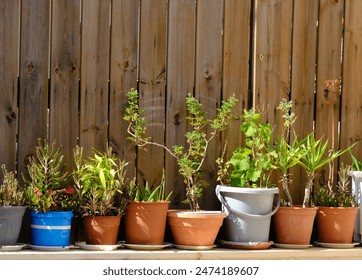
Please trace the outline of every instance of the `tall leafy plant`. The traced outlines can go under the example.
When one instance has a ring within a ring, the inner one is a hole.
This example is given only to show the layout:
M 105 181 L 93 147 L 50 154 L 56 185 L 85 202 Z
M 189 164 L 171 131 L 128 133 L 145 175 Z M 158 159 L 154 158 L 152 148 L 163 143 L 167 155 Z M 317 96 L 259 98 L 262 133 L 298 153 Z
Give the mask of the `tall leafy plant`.
M 82 147 L 77 146 L 74 151 L 74 157 L 76 168 L 73 173 L 73 178 L 75 186 L 75 191 L 77 198 L 78 205 L 77 206 L 78 210 L 82 216 L 96 216 L 123 215 L 126 207 L 127 202 L 124 197 L 127 181 L 125 177 L 125 170 L 126 162 L 116 158 L 112 152 L 112 148 L 108 146 L 105 152 L 101 152 L 94 150 L 93 155 L 85 159 L 84 159 Z
M 295 114 L 292 111 L 292 101 L 288 101 L 284 98 L 280 103 L 277 109 L 283 113 L 282 117 L 284 121 L 281 134 L 278 138 L 275 144 L 275 150 L 277 154 L 275 163 L 276 169 L 282 173 L 280 182 L 281 182 L 283 190 L 285 197 L 285 206 L 293 206 L 293 200 L 289 188 L 289 184 L 292 183 L 288 173 L 290 169 L 298 164 L 301 158 L 307 150 L 305 148 L 305 139 L 299 140 L 294 130 L 292 130 L 292 126 L 295 122 L 296 118 Z M 293 140 L 290 139 L 291 133 L 293 131 Z
M 244 110 L 242 117 L 243 122 L 240 128 L 241 131 L 245 137 L 245 145 L 237 148 L 234 151 L 231 158 L 227 164 L 231 165 L 230 180 L 229 179 L 231 185 L 237 187 L 249 187 L 253 188 L 262 187 L 271 187 L 270 178 L 271 171 L 276 168 L 275 165 L 276 153 L 273 147 L 272 138 L 272 128 L 271 124 L 261 121 L 261 114 L 256 112 L 253 108 L 249 110 Z M 224 176 L 220 176 L 220 174 L 226 171 L 225 167 L 220 167 L 219 165 L 219 177 L 226 177 Z
M 154 145 L 162 148 L 176 159 L 180 173 L 183 177 L 186 188 L 186 198 L 185 202 L 189 204 L 191 210 L 194 211 L 200 210 L 198 199 L 202 196 L 202 190 L 207 186 L 207 182 L 203 178 L 202 167 L 206 157 L 209 144 L 218 134 L 226 128 L 230 119 L 233 118 L 232 109 L 238 100 L 233 96 L 228 99 L 223 101 L 221 107 L 217 109 L 217 114 L 215 119 L 208 119 L 205 112 L 202 108 L 202 104 L 194 97 L 189 93 L 186 99 L 187 120 L 190 128 L 185 134 L 186 142 L 186 146 L 176 145 L 171 148 L 156 142 L 146 136 L 146 127 L 147 123 L 145 119 L 142 115 L 143 111 L 139 106 L 139 98 L 138 93 L 134 88 L 127 93 L 128 101 L 125 108 L 125 114 L 124 118 L 128 123 L 128 127 L 129 139 L 135 142 L 137 146 L 141 148 L 147 145 Z M 211 132 L 206 134 L 206 127 L 209 127 Z

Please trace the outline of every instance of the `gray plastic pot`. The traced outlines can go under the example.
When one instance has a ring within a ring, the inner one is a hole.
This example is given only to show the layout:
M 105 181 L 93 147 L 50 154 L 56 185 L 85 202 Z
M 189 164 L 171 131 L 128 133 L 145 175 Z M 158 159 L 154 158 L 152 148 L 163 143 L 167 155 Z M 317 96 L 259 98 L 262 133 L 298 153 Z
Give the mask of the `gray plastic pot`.
M 279 208 L 280 204 L 279 188 L 245 188 L 224 186 L 218 185 L 216 188 L 216 194 L 219 200 L 222 204 L 222 210 L 227 214 L 223 227 L 225 237 L 228 241 L 239 242 L 265 242 L 269 241 L 271 218 Z M 275 207 L 273 209 L 274 199 L 277 195 L 277 202 Z
M 19 236 L 22 224 L 22 222 L 25 211 L 28 208 L 25 206 L 2 206 L 0 209 L 0 245 L 15 245 Z

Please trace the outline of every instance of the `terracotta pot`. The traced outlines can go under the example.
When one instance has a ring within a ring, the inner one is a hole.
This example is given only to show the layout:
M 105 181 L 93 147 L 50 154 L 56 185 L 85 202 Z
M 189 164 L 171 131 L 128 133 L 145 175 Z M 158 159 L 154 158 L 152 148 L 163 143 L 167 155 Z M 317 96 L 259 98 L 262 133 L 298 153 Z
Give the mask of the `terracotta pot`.
M 309 245 L 311 241 L 311 238 L 313 230 L 313 226 L 317 210 L 317 207 L 311 207 L 307 208 L 299 207 L 279 207 L 273 218 L 274 223 L 275 243 L 288 244 Z
M 357 207 L 319 207 L 317 214 L 317 224 L 318 238 L 319 242 L 326 243 L 352 243 L 353 234 L 356 220 L 357 213 L 359 208 Z
M 167 216 L 167 211 L 169 206 L 169 202 L 140 202 L 130 201 L 126 211 L 125 220 L 125 227 L 126 243 L 135 244 L 145 244 L 156 245 L 163 244 L 165 232 Z
M 227 215 L 225 213 L 218 211 L 197 211 L 197 212 L 177 210 L 169 210 L 167 219 L 171 230 L 172 235 L 176 244 L 180 245 L 195 246 L 210 246 L 214 245 L 214 243 L 224 219 Z
M 117 242 L 119 227 L 121 219 L 121 216 L 87 216 L 83 218 L 86 244 L 107 245 L 115 245 Z

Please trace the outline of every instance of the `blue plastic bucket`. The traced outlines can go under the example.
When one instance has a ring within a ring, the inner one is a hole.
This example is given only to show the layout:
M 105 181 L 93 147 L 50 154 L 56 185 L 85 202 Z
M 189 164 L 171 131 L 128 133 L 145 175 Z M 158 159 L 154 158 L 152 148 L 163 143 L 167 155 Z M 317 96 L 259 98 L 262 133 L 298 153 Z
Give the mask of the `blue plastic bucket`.
M 30 213 L 31 222 L 30 220 L 31 232 L 31 244 L 38 246 L 69 246 L 70 241 L 71 223 L 73 215 L 74 215 L 72 211 L 54 212 L 49 212 L 45 213 L 32 210 Z

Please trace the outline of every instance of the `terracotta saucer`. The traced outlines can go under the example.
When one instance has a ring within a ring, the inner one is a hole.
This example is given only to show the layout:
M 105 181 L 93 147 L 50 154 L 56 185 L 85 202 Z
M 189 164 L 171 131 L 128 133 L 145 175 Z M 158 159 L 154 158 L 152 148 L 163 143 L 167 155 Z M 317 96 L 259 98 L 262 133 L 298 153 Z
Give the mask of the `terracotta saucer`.
M 273 243 L 272 241 L 264 242 L 241 242 L 227 241 L 221 240 L 221 244 L 225 247 L 233 249 L 237 249 L 254 250 L 262 250 L 270 248 Z

